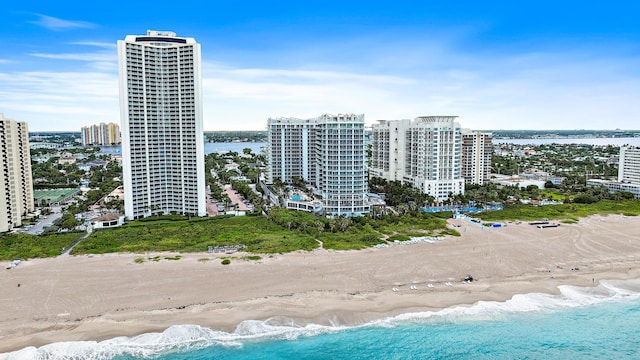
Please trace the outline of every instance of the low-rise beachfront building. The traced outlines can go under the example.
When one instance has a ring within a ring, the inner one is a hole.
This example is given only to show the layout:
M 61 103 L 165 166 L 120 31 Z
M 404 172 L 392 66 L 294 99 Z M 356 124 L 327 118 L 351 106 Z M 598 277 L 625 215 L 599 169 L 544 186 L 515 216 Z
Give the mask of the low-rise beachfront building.
M 380 120 L 372 128 L 372 146 L 371 163 L 369 171 L 370 176 L 380 177 L 390 181 L 398 181 L 416 188 L 440 201 L 448 199 L 450 195 L 463 194 L 465 180 L 462 174 L 462 134 L 460 125 L 456 120 L 457 116 L 422 116 L 411 120 Z
M 633 194 L 635 199 L 640 199 L 640 184 L 635 184 L 616 181 L 599 179 L 590 179 L 586 181 L 586 185 L 591 187 L 595 187 L 604 186 L 612 193 L 619 191 L 623 191 L 628 192 Z
M 104 213 L 97 217 L 90 220 L 92 230 L 104 228 L 109 228 L 122 226 L 124 223 L 125 217 L 123 214 L 113 213 Z
M 292 183 L 295 178 L 300 178 L 314 187 L 314 193 L 321 198 L 324 214 L 335 216 L 345 215 L 350 216 L 359 216 L 369 212 L 369 206 L 366 195 L 368 188 L 365 166 L 366 162 L 366 152 L 364 142 L 364 115 L 348 114 L 325 114 L 318 117 L 309 119 L 287 118 L 268 118 L 269 164 L 267 170 L 267 183 L 273 183 L 277 179 L 285 183 Z
M 620 148 L 618 175 L 617 181 L 612 180 L 592 179 L 587 180 L 586 185 L 589 186 L 604 186 L 608 188 L 611 193 L 622 191 L 632 193 L 636 199 L 640 199 L 640 147 L 628 146 L 624 146 Z
M 547 180 L 534 177 L 528 178 L 523 176 L 517 175 L 510 175 L 492 174 L 491 182 L 497 184 L 501 186 L 516 186 L 519 188 L 524 189 L 532 185 L 537 187 L 542 190 Z

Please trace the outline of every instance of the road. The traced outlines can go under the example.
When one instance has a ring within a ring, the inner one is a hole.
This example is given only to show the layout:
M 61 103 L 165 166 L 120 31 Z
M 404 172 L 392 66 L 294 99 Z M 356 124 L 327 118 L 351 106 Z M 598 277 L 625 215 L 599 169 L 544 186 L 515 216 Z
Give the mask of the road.
M 29 229 L 24 233 L 35 235 L 41 234 L 44 230 L 44 228 L 52 225 L 54 221 L 62 217 L 62 211 L 61 207 L 51 207 L 52 213 L 44 216 L 40 216 L 35 224 Z

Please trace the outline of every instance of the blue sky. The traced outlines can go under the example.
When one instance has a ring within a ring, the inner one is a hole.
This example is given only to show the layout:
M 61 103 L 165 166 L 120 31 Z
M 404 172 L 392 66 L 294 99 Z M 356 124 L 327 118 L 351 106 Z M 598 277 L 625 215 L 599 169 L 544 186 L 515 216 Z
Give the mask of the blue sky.
M 143 2 L 114 0 L 101 2 L 29 1 L 4 3 L 0 10 L 3 21 L 0 31 L 4 51 L 0 52 L 0 110 L 6 117 L 29 122 L 30 131 L 65 130 L 79 131 L 81 126 L 102 122 L 119 122 L 116 41 L 130 34 L 144 34 L 147 29 L 175 31 L 179 36 L 194 37 L 202 46 L 205 130 L 262 130 L 268 117 L 289 116 L 307 118 L 326 113 L 364 113 L 367 124 L 379 119 L 402 119 L 425 115 L 457 115 L 463 128 L 484 129 L 640 129 L 640 4 L 632 1 L 591 2 L 587 1 L 317 1 L 283 2 L 253 1 L 165 1 Z

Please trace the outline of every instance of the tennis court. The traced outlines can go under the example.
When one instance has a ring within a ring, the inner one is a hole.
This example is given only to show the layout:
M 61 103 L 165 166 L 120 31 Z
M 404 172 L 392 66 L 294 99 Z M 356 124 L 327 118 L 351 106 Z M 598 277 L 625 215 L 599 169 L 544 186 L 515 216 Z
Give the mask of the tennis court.
M 63 202 L 70 198 L 74 195 L 80 191 L 76 188 L 70 188 L 68 189 L 54 189 L 38 190 L 34 190 L 34 204 L 39 205 L 44 199 L 48 204 L 53 204 Z

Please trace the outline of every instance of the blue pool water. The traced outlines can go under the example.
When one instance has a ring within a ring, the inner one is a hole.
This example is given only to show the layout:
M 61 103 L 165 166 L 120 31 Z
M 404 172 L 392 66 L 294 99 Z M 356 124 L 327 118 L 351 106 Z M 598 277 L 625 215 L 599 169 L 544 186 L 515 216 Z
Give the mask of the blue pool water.
M 354 327 L 309 325 L 301 326 L 281 321 L 245 321 L 233 334 L 190 325 L 171 327 L 163 333 L 146 334 L 131 338 L 122 337 L 101 342 L 73 342 L 52 344 L 38 349 L 30 348 L 9 354 L 0 355 L 0 359 L 66 358 L 83 359 L 162 359 L 167 360 L 192 359 L 474 359 L 640 359 L 640 280 L 619 282 L 605 282 L 595 288 L 560 287 L 561 295 L 529 294 L 516 296 L 507 302 L 481 302 L 471 306 L 459 306 L 435 312 L 410 313 Z

